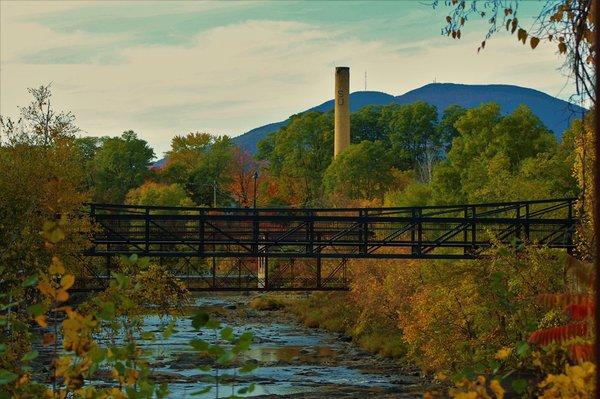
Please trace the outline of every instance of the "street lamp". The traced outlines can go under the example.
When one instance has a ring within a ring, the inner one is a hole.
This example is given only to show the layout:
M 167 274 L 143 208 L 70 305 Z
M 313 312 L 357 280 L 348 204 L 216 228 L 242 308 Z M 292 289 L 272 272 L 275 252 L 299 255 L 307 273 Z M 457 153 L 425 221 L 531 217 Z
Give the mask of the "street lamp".
M 256 170 L 253 175 L 254 182 L 253 199 L 253 208 L 256 209 L 257 199 L 257 187 L 258 171 Z

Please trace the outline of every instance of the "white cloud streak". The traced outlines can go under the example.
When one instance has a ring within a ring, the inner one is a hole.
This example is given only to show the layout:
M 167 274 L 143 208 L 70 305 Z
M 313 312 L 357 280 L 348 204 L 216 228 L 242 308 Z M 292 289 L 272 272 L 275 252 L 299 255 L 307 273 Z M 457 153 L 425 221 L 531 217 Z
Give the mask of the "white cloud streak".
M 465 34 L 460 42 L 432 34 L 431 40 L 403 43 L 355 38 L 343 29 L 328 30 L 306 23 L 283 21 L 252 20 L 211 29 L 197 35 L 190 46 L 140 46 L 118 49 L 119 62 L 112 64 L 28 64 L 18 59 L 21 55 L 48 48 L 82 44 L 106 44 L 121 38 L 76 32 L 71 34 L 57 33 L 39 25 L 3 17 L 0 82 L 0 114 L 14 114 L 16 107 L 28 101 L 26 88 L 53 81 L 56 105 L 74 112 L 81 128 L 91 135 L 114 135 L 131 128 L 150 142 L 159 154 L 167 149 L 173 135 L 197 130 L 220 134 L 236 135 L 260 125 L 284 119 L 288 116 L 331 98 L 333 90 L 333 65 L 349 65 L 352 69 L 351 90 L 362 90 L 364 71 L 368 71 L 370 89 L 397 95 L 432 81 L 479 84 L 506 83 L 530 87 L 557 95 L 565 80 L 556 70 L 561 61 L 552 48 L 539 48 L 534 52 L 516 42 L 515 38 L 501 35 L 488 42 L 485 51 L 477 54 L 476 45 L 480 40 L 480 32 Z

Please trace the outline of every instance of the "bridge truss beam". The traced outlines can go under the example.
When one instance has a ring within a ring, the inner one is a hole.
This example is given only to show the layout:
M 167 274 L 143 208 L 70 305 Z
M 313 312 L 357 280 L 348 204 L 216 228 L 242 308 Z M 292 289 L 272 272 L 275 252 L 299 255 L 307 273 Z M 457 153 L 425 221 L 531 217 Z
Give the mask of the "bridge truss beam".
M 550 200 L 447 206 L 384 208 L 308 209 L 258 209 L 167 207 L 90 204 L 90 216 L 99 228 L 90 238 L 92 246 L 84 255 L 105 258 L 107 263 L 119 255 L 136 255 L 158 259 L 177 275 L 184 277 L 192 289 L 205 290 L 319 290 L 347 288 L 346 265 L 348 259 L 473 259 L 495 243 L 513 244 L 518 242 L 572 250 L 574 230 L 578 222 L 574 215 L 574 199 L 554 199 Z M 182 268 L 194 264 L 193 273 L 181 273 Z

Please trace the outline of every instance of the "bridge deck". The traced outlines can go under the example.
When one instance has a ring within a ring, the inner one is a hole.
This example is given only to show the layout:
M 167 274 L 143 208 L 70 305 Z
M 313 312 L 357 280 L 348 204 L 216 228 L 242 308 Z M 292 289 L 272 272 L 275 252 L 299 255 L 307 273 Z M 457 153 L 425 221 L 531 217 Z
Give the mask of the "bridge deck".
M 100 228 L 91 238 L 92 245 L 85 255 L 106 258 L 108 264 L 113 256 L 134 254 L 158 259 L 176 270 L 175 264 L 198 264 L 192 274 L 185 273 L 185 278 L 198 290 L 231 289 L 341 289 L 346 288 L 345 280 L 338 274 L 345 271 L 345 260 L 355 258 L 439 258 L 444 259 L 475 258 L 493 242 L 510 243 L 518 241 L 555 248 L 573 249 L 573 234 L 577 221 L 573 213 L 574 198 L 548 200 L 466 205 L 389 208 L 310 209 L 258 209 L 166 207 L 90 204 L 91 217 Z M 238 277 L 234 279 L 229 275 L 219 275 L 219 269 L 229 259 L 237 260 Z M 297 268 L 302 264 L 305 270 L 291 280 L 282 273 L 280 265 L 291 264 Z M 333 263 L 332 270 L 324 272 L 324 263 Z

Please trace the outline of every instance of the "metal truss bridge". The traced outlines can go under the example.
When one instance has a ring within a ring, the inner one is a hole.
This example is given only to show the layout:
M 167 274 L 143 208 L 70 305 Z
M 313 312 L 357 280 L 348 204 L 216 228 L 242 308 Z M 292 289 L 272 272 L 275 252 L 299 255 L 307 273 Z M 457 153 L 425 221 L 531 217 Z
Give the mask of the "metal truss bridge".
M 189 289 L 195 291 L 276 291 L 343 290 L 348 288 L 348 260 L 353 259 L 470 259 L 478 257 L 494 243 L 541 245 L 570 251 L 574 248 L 573 235 L 578 221 L 574 215 L 574 198 L 465 205 L 386 208 L 310 209 L 282 209 L 202 208 L 90 204 L 90 215 L 97 228 L 91 237 L 91 246 L 84 255 L 104 259 L 89 269 L 89 275 L 79 279 L 81 290 L 101 289 L 107 282 L 116 259 L 119 255 L 149 257 L 186 282 Z

